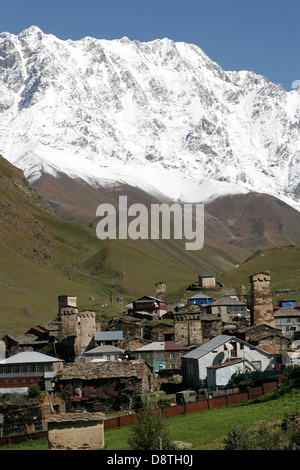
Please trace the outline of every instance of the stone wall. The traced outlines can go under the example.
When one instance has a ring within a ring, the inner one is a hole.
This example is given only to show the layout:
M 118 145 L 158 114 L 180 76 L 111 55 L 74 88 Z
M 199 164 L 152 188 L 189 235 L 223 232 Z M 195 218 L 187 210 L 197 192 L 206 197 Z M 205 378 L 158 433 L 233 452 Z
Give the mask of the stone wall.
M 49 450 L 99 450 L 104 448 L 104 413 L 88 413 L 65 413 L 53 414 L 46 416 L 46 421 L 48 425 L 48 432 Z

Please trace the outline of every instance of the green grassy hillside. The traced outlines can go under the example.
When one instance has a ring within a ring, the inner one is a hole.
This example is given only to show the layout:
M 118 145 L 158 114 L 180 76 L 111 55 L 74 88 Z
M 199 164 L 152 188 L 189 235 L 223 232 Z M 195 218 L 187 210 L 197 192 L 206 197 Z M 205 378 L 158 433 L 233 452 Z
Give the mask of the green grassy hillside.
M 271 276 L 271 288 L 274 294 L 274 303 L 276 303 L 276 299 L 286 297 L 285 293 L 281 294 L 275 295 L 275 291 L 284 290 L 291 291 L 293 297 L 300 301 L 300 246 L 284 246 L 260 251 L 251 256 L 237 267 L 227 271 L 218 276 L 218 280 L 226 286 L 230 288 L 236 285 L 244 285 L 248 290 L 250 287 L 249 276 L 258 272 L 265 271 L 269 271 Z
M 199 272 L 209 272 L 218 273 L 230 268 L 245 258 L 249 251 L 223 243 L 206 243 L 203 249 L 197 252 L 187 252 L 184 248 L 184 241 L 116 240 L 99 241 L 94 228 L 65 221 L 57 217 L 50 208 L 25 179 L 22 172 L 0 157 L 0 333 L 0 337 L 10 333 L 23 333 L 32 326 L 43 324 L 57 316 L 57 297 L 62 294 L 77 295 L 79 309 L 93 309 L 105 318 L 122 312 L 125 304 L 144 294 L 155 295 L 155 282 L 166 282 L 168 294 L 177 300 L 177 293 L 196 280 Z M 116 302 L 118 296 L 123 297 L 124 302 Z M 109 302 L 112 294 L 113 303 Z
M 155 282 L 163 282 L 167 284 L 168 303 L 176 302 L 185 295 L 187 286 L 197 281 L 199 274 L 216 274 L 226 290 L 238 283 L 248 287 L 250 275 L 261 270 L 271 270 L 272 289 L 296 288 L 299 284 L 299 247 L 286 247 L 266 250 L 249 257 L 249 250 L 225 242 L 222 237 L 218 237 L 217 226 L 208 218 L 206 222 L 204 247 L 198 251 L 185 251 L 184 240 L 110 240 L 102 241 L 97 238 L 95 228 L 63 220 L 57 217 L 47 204 L 27 182 L 22 172 L 0 156 L 0 338 L 9 333 L 23 333 L 31 327 L 55 319 L 58 310 L 57 297 L 62 294 L 77 296 L 79 309 L 94 309 L 102 319 L 117 315 L 124 310 L 124 305 L 144 294 L 155 295 Z M 117 297 L 122 297 L 124 302 L 117 302 Z

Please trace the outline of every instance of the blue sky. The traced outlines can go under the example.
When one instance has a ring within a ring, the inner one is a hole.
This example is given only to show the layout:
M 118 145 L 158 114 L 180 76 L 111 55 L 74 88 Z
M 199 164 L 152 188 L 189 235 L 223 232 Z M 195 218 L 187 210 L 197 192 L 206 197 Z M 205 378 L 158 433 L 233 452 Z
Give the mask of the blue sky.
M 282 84 L 287 90 L 291 89 L 293 81 L 300 80 L 300 62 L 299 58 L 300 48 L 300 0 L 294 0 L 163 0 L 9 0 L 1 4 L 0 23 L 0 32 L 6 31 L 16 34 L 32 25 L 36 25 L 46 33 L 51 33 L 62 39 L 79 39 L 85 36 L 90 36 L 102 39 L 114 39 L 126 36 L 132 40 L 147 41 L 167 37 L 175 41 L 182 41 L 195 44 L 202 48 L 208 56 L 226 70 L 251 70 L 266 77 L 273 82 Z

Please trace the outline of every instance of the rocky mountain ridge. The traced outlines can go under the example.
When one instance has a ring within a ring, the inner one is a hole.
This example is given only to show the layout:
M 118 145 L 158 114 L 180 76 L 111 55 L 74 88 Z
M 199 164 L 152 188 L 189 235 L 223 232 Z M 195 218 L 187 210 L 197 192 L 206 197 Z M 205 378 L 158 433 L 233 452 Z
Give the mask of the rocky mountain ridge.
M 122 183 L 139 188 L 151 194 L 185 202 L 207 202 L 224 195 L 245 194 L 251 192 L 266 193 L 282 200 L 299 210 L 300 140 L 300 88 L 288 92 L 279 84 L 272 83 L 266 78 L 249 71 L 225 71 L 195 45 L 175 42 L 165 38 L 145 43 L 124 38 L 111 41 L 87 37 L 77 41 L 59 39 L 33 26 L 16 36 L 6 32 L 0 35 L 0 139 L 1 153 L 12 163 L 23 170 L 30 183 L 38 181 L 44 173 L 54 176 L 62 174 L 96 188 L 110 188 Z

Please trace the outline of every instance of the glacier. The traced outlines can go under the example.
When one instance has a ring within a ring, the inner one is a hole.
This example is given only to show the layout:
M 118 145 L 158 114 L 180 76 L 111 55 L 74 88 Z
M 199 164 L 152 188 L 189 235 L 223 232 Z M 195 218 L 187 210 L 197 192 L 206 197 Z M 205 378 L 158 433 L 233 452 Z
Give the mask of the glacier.
M 0 33 L 0 153 L 8 160 L 22 170 L 31 184 L 45 172 L 55 176 L 62 173 L 96 187 L 108 187 L 124 183 L 173 200 L 185 202 L 206 202 L 223 195 L 247 193 L 253 191 L 273 195 L 300 211 L 300 87 L 287 92 L 281 85 L 272 83 L 265 77 L 250 71 L 225 71 L 197 46 L 164 38 L 148 42 L 131 41 L 127 38 L 109 40 L 86 37 L 79 40 L 62 40 L 51 34 L 45 34 L 35 25 L 16 35 L 6 32 Z

